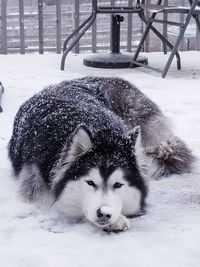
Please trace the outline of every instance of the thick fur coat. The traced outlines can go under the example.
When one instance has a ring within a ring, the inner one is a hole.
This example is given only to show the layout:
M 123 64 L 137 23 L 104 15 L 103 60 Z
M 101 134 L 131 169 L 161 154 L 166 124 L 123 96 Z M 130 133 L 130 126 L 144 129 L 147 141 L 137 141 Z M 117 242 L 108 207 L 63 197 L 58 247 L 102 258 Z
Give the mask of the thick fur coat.
M 144 207 L 147 191 L 146 178 L 152 178 L 157 179 L 162 176 L 178 173 L 190 172 L 192 167 L 193 155 L 184 142 L 174 135 L 167 119 L 156 104 L 141 92 L 137 87 L 122 79 L 117 78 L 85 77 L 85 78 L 62 82 L 56 85 L 49 86 L 25 102 L 20 108 L 15 118 L 13 134 L 9 144 L 9 154 L 15 174 L 20 180 L 20 191 L 26 200 L 35 201 L 43 195 L 50 195 L 52 200 L 56 201 L 64 191 L 69 182 L 79 181 L 80 176 L 84 178 L 88 171 L 98 166 L 100 173 L 104 180 L 108 180 L 111 174 L 116 170 L 122 169 L 130 186 L 134 186 L 140 193 L 140 209 Z M 95 188 L 94 184 L 87 180 L 87 183 Z M 114 187 L 119 187 L 119 183 L 115 182 Z M 135 214 L 124 214 L 130 216 Z M 135 213 L 129 211 L 125 213 Z

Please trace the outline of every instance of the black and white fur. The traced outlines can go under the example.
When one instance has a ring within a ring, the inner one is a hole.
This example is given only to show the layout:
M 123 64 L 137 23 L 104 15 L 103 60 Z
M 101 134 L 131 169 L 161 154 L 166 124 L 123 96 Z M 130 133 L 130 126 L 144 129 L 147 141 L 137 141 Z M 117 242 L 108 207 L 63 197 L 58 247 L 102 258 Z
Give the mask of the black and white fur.
M 69 217 L 76 218 L 84 217 L 94 224 L 107 230 L 125 230 L 129 228 L 129 222 L 127 218 L 135 216 L 141 213 L 145 206 L 145 200 L 147 193 L 147 178 L 157 178 L 174 173 L 191 172 L 193 156 L 183 141 L 174 136 L 167 119 L 156 105 L 138 89 L 127 81 L 118 78 L 86 77 L 65 82 L 48 87 L 25 102 L 19 110 L 15 118 L 13 134 L 9 144 L 9 154 L 15 174 L 20 182 L 20 193 L 28 201 L 39 201 L 47 203 L 47 199 Z

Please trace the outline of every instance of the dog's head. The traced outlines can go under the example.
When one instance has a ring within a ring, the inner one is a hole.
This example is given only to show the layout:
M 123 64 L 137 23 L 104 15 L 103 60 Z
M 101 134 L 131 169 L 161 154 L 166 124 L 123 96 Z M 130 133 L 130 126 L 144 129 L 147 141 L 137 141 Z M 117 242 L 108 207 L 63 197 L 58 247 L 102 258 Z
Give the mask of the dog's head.
M 104 227 L 115 223 L 121 214 L 128 216 L 132 216 L 138 213 L 144 205 L 144 201 L 146 194 L 146 187 L 144 181 L 141 176 L 138 169 L 134 153 L 134 146 L 138 135 L 139 129 L 137 128 L 125 137 L 116 137 L 113 141 L 107 132 L 100 132 L 93 138 L 89 130 L 84 126 L 79 126 L 72 136 L 71 142 L 65 145 L 58 167 L 54 172 L 53 184 L 57 202 L 62 210 L 69 216 L 75 217 L 84 216 L 93 223 L 101 227 Z

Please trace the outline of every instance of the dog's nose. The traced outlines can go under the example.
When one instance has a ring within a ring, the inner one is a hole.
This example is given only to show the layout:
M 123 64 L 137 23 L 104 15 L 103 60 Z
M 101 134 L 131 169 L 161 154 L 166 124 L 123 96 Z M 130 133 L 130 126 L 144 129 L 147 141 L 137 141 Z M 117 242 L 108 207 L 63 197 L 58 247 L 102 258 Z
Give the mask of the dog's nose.
M 100 207 L 99 209 L 98 207 L 97 214 L 97 218 L 102 221 L 107 221 L 111 218 L 112 214 L 112 212 L 110 208 L 109 207 L 105 208 L 107 207 Z

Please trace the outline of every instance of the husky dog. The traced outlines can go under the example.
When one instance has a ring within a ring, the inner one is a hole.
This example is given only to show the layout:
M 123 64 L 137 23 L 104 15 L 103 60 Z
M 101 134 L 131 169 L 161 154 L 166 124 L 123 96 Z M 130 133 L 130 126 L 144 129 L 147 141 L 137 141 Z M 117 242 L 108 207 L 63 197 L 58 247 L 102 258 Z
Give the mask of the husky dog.
M 26 201 L 45 202 L 49 199 L 51 203 L 69 217 L 74 218 L 85 218 L 94 224 L 108 231 L 117 231 L 129 229 L 129 222 L 128 217 L 135 217 L 144 211 L 147 192 L 147 178 L 157 178 L 174 173 L 191 172 L 193 158 L 192 154 L 183 141 L 174 136 L 167 120 L 158 107 L 135 86 L 124 80 L 118 78 L 86 77 L 85 78 L 66 81 L 46 88 L 25 102 L 20 108 L 15 118 L 13 134 L 9 144 L 9 154 L 15 174 L 20 182 L 20 192 Z

